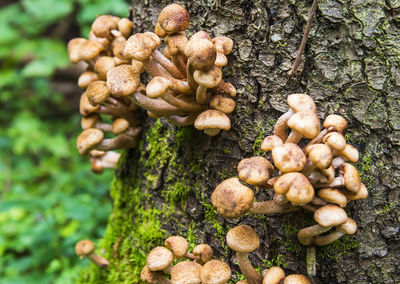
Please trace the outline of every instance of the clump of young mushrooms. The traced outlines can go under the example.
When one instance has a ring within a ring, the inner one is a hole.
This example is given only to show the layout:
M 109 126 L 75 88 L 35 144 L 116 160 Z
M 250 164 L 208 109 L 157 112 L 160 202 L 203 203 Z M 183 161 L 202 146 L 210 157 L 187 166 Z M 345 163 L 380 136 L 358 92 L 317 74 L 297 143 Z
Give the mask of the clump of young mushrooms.
M 231 270 L 228 264 L 219 260 L 212 260 L 213 254 L 212 248 L 206 244 L 200 244 L 194 247 L 191 253 L 189 250 L 189 244 L 187 240 L 180 236 L 171 236 L 165 240 L 165 246 L 159 246 L 150 251 L 147 257 L 145 265 L 141 272 L 141 278 L 145 283 L 174 284 L 196 283 L 201 284 L 226 284 L 231 277 Z
M 347 128 L 347 122 L 343 117 L 333 114 L 327 116 L 323 123 L 324 128 L 321 132 L 316 105 L 311 97 L 305 94 L 291 94 L 287 99 L 290 109 L 279 118 L 274 128 L 274 133 L 263 140 L 261 147 L 262 151 L 271 151 L 271 161 L 266 158 L 259 156 L 243 159 L 238 165 L 238 176 L 227 179 L 217 186 L 211 196 L 211 200 L 219 215 L 228 219 L 238 218 L 246 213 L 259 214 L 271 214 L 295 211 L 303 209 L 313 212 L 316 225 L 300 230 L 298 237 L 300 242 L 305 246 L 314 245 L 321 246 L 326 245 L 347 234 L 355 234 L 357 227 L 355 221 L 348 216 L 343 208 L 352 200 L 364 199 L 369 195 L 365 186 L 361 181 L 357 170 L 351 163 L 357 162 L 359 158 L 359 152 L 355 147 L 347 143 L 344 134 Z M 273 187 L 273 200 L 254 202 L 254 193 L 250 186 L 256 186 L 267 189 Z M 334 227 L 334 231 L 328 232 Z
M 299 274 L 295 274 L 285 277 L 284 271 L 279 267 L 273 266 L 263 271 L 262 275 L 254 269 L 248 257 L 248 254 L 258 249 L 260 244 L 260 240 L 255 230 L 249 226 L 245 225 L 240 225 L 229 230 L 226 236 L 226 240 L 227 244 L 232 250 L 236 252 L 237 264 L 247 280 L 241 283 L 256 284 L 277 284 L 281 283 L 312 284 L 304 275 Z

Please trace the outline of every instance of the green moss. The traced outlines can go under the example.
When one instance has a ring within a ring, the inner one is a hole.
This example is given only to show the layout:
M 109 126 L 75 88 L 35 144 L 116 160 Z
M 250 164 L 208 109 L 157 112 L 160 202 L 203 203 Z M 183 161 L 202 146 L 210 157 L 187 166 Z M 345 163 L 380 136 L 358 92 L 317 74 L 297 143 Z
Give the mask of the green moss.
M 394 207 L 397 203 L 398 202 L 387 202 L 382 209 L 376 212 L 377 215 L 383 215 L 389 213 Z
M 256 133 L 258 133 L 253 145 L 253 151 L 254 155 L 259 156 L 265 156 L 266 154 L 266 152 L 261 150 L 260 147 L 264 138 L 265 138 L 266 134 L 266 129 L 263 122 L 256 124 L 255 130 L 258 132 Z
M 260 266 L 260 271 L 262 271 L 264 269 L 269 268 L 273 266 L 278 266 L 282 268 L 285 268 L 288 264 L 285 259 L 285 256 L 281 254 L 278 254 L 277 256 L 271 259 L 267 260 L 263 260 L 263 262 L 262 269 Z
M 326 246 L 320 247 L 317 248 L 317 258 L 322 259 L 331 260 L 335 261 L 339 260 L 342 255 L 351 255 L 354 253 L 355 249 L 359 247 L 359 243 L 353 239 L 349 236 L 346 235 L 332 243 Z
M 302 249 L 302 248 L 298 240 L 297 236 L 299 229 L 296 224 L 284 223 L 282 223 L 281 228 L 285 233 L 285 237 L 284 239 L 280 239 L 279 241 L 286 249 L 287 250 L 292 252 L 297 255 L 299 255 Z
M 370 175 L 372 165 L 372 161 L 371 156 L 367 151 L 362 157 L 361 164 L 360 162 L 361 166 L 360 176 L 363 182 L 373 183 L 374 182 L 374 178 Z

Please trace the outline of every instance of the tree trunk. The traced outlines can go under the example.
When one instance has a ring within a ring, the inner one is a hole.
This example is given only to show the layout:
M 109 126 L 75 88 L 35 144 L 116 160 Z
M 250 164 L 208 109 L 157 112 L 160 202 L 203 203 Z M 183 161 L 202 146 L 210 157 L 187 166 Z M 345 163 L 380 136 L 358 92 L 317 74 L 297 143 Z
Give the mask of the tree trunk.
M 249 255 L 253 265 L 262 269 L 272 264 L 282 266 L 287 274 L 299 273 L 306 274 L 306 249 L 297 242 L 297 230 L 314 223 L 311 214 L 299 212 L 274 216 L 246 216 L 234 222 L 230 222 L 218 216 L 210 202 L 211 193 L 223 179 L 237 175 L 236 166 L 242 158 L 263 154 L 259 147 L 263 138 L 271 133 L 276 119 L 287 109 L 286 96 L 292 93 L 304 92 L 312 96 L 317 103 L 320 119 L 332 113 L 342 114 L 350 123 L 347 140 L 359 149 L 361 158 L 357 166 L 369 191 L 369 199 L 350 202 L 345 211 L 358 223 L 358 232 L 317 250 L 317 276 L 314 283 L 400 283 L 399 259 L 400 221 L 399 198 L 400 172 L 400 64 L 400 0 L 321 0 L 313 23 L 303 60 L 295 77 L 288 82 L 287 72 L 295 58 L 312 1 L 277 0 L 197 1 L 183 3 L 192 17 L 188 35 L 203 29 L 214 36 L 223 35 L 231 37 L 235 43 L 234 49 L 224 70 L 224 79 L 234 85 L 238 91 L 235 112 L 231 114 L 232 129 L 214 137 L 207 136 L 192 127 L 176 127 L 164 120 L 154 120 L 143 115 L 143 130 L 139 147 L 125 152 L 111 187 L 113 209 L 104 238 L 100 245 L 111 264 L 107 271 L 92 266 L 81 274 L 79 281 L 83 283 L 139 283 L 140 272 L 145 263 L 147 253 L 170 235 L 186 236 L 192 247 L 196 244 L 207 243 L 213 247 L 216 257 L 229 263 L 233 271 L 233 278 L 236 283 L 239 274 L 235 256 L 225 243 L 226 231 L 238 224 L 247 224 L 255 228 L 262 241 L 259 249 Z M 135 32 L 152 31 L 160 11 L 170 1 L 134 0 L 134 13 Z M 259 189 L 256 195 L 258 201 L 271 199 L 270 192 Z

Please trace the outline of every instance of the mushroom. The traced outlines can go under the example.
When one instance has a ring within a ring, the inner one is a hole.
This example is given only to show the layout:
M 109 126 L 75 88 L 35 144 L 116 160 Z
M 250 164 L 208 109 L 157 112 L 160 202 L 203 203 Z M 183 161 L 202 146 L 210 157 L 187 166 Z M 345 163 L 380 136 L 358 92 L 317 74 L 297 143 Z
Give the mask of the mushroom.
M 231 126 L 231 123 L 229 117 L 225 114 L 224 113 L 217 110 L 207 110 L 203 112 L 196 118 L 196 119 L 194 123 L 194 127 L 199 130 L 204 130 L 204 131 L 207 135 L 212 136 L 218 135 L 221 130 L 229 130 Z
M 268 269 L 263 271 L 263 284 L 278 284 L 282 282 L 280 281 L 283 281 L 285 277 L 285 273 L 284 273 L 283 269 L 277 266 L 273 266 Z
M 203 284 L 225 284 L 231 277 L 231 270 L 228 264 L 222 261 L 218 260 L 211 260 L 206 263 L 205 263 L 201 269 L 201 280 Z
M 151 250 L 147 257 L 146 261 L 146 265 L 150 271 L 161 271 L 169 268 L 173 260 L 173 253 L 165 247 L 159 246 Z
M 101 268 L 107 268 L 109 264 L 109 261 L 103 257 L 94 253 L 94 251 L 95 247 L 93 242 L 89 240 L 81 240 L 76 244 L 75 249 L 76 254 L 81 258 L 86 257 L 92 262 L 96 265 Z
M 109 151 L 105 152 L 101 151 L 93 150 L 90 153 L 91 168 L 92 172 L 99 174 L 103 172 L 104 168 L 116 168 L 121 154 L 113 151 Z
M 188 13 L 185 8 L 178 4 L 170 4 L 163 9 L 160 14 L 157 21 L 162 29 L 167 34 L 171 34 L 180 32 L 185 30 L 189 27 L 190 21 L 190 17 Z
M 128 38 L 131 34 L 133 26 L 133 22 L 131 21 L 127 18 L 123 18 L 119 20 L 117 24 L 118 28 L 118 29 L 122 34 L 125 38 Z
M 95 36 L 103 38 L 107 38 L 111 37 L 111 30 L 117 29 L 118 25 L 119 18 L 115 17 L 111 15 L 102 15 L 98 17 L 97 17 L 95 21 L 93 23 L 91 29 Z
M 312 144 L 314 145 L 307 146 L 304 151 L 308 153 L 308 158 L 307 163 L 305 167 L 302 171 L 303 174 L 308 177 L 315 168 L 317 168 L 323 170 L 329 168 L 332 162 L 333 156 L 330 147 L 325 144 Z
M 292 173 L 287 173 L 279 177 L 279 178 L 274 184 L 274 189 L 276 193 L 281 194 L 285 194 L 287 199 L 291 202 L 291 204 L 295 206 L 304 205 L 308 203 L 313 199 L 314 195 L 314 189 L 308 180 L 303 174 L 295 172 L 290 172 Z
M 211 196 L 212 205 L 216 208 L 218 214 L 227 219 L 233 219 L 241 216 L 248 212 L 256 214 L 271 214 L 295 211 L 301 209 L 288 205 L 277 205 L 273 200 L 262 202 L 254 202 L 254 192 L 249 188 L 241 183 L 238 178 L 229 178 L 217 186 Z
M 315 104 L 312 98 L 305 94 L 292 94 L 287 97 L 287 101 L 290 108 L 287 112 L 280 116 L 276 123 L 274 127 L 274 135 L 275 135 L 281 138 L 284 143 L 287 138 L 286 129 L 288 121 L 292 115 L 297 112 L 301 112 L 316 113 L 317 109 Z
M 356 168 L 352 165 L 347 163 L 343 163 L 340 167 L 340 172 L 344 174 L 340 176 L 335 178 L 334 179 L 330 184 L 317 184 L 317 187 L 344 187 L 348 190 L 356 194 L 359 190 L 361 186 L 361 182 L 359 174 Z
M 210 102 L 210 107 L 214 109 L 218 110 L 226 114 L 229 114 L 233 112 L 235 108 L 235 101 L 232 99 L 228 97 L 226 97 L 222 95 L 215 95 L 217 96 L 213 96 Z
M 84 89 L 89 86 L 89 84 L 93 82 L 98 80 L 98 75 L 95 73 L 91 71 L 84 71 L 80 76 L 78 80 L 78 86 L 83 89 Z
M 251 185 L 261 185 L 267 182 L 269 178 L 269 171 L 273 170 L 272 164 L 265 158 L 258 156 L 245 159 L 241 160 L 238 165 L 237 169 L 239 178 L 247 183 Z
M 298 112 L 292 115 L 288 120 L 287 124 L 292 130 L 287 139 L 284 143 L 297 143 L 304 137 L 311 139 L 315 138 L 320 132 L 320 121 L 318 117 L 315 113 L 309 112 Z
M 189 257 L 193 259 L 194 259 L 196 263 L 203 264 L 207 262 L 210 261 L 213 255 L 213 251 L 211 247 L 207 244 L 199 244 L 193 248 L 192 255 L 194 255 Z
M 332 131 L 335 131 L 340 133 L 342 135 L 347 128 L 347 121 L 342 117 L 338 115 L 332 114 L 326 117 L 324 121 L 323 125 L 325 129 L 322 131 L 305 146 L 307 146 L 311 145 L 315 143 L 320 143 L 324 136 L 328 133 Z
M 208 71 L 195 70 L 193 74 L 193 77 L 195 81 L 195 82 L 200 85 L 197 87 L 196 96 L 196 100 L 198 103 L 203 105 L 207 103 L 209 99 L 206 92 L 208 87 L 209 88 L 213 88 L 217 86 L 221 80 L 222 78 L 222 73 L 221 68 L 218 67 L 214 65 L 211 69 L 207 70 Z
M 145 282 L 145 283 L 156 284 L 171 284 L 171 281 L 163 276 L 163 273 L 160 271 L 150 271 L 147 266 L 148 265 L 145 265 L 142 270 L 141 273 L 141 280 Z
M 185 256 L 186 256 L 187 253 L 189 248 L 189 244 L 186 239 L 180 236 L 171 236 L 165 240 L 165 245 L 166 247 L 171 249 L 173 253 L 176 258 L 181 258 Z
M 108 71 L 107 76 L 107 86 L 112 94 L 119 96 L 126 96 L 134 93 L 139 86 L 140 82 L 140 74 L 134 71 L 136 71 L 132 66 L 127 64 L 125 64 L 114 67 Z
M 278 169 L 284 173 L 290 172 L 301 171 L 304 167 L 306 163 L 306 157 L 303 152 L 299 146 L 293 143 L 286 143 L 274 147 L 272 150 L 272 157 L 275 165 Z
M 236 251 L 236 255 L 239 267 L 241 271 L 244 275 L 246 279 L 249 284 L 261 284 L 262 280 L 261 276 L 254 268 L 249 260 L 248 254 L 259 248 L 260 242 L 259 238 L 256 232 L 250 227 L 246 225 L 241 225 L 235 227 L 228 231 L 226 238 L 227 245 L 233 250 Z
M 344 207 L 346 206 L 348 201 L 345 194 L 341 192 L 341 191 L 337 189 L 327 188 L 323 188 L 318 191 L 318 196 L 324 200 L 328 201 L 328 202 L 336 204 L 343 208 Z
M 171 271 L 171 279 L 172 283 L 177 284 L 200 284 L 201 282 L 201 271 L 202 267 L 200 264 L 190 261 L 184 261 L 178 263 L 174 266 L 173 267 Z
M 275 135 L 272 135 L 265 137 L 260 147 L 262 151 L 272 151 L 273 148 L 277 146 L 282 145 L 283 143 L 282 139 L 279 136 Z
M 348 217 L 346 222 L 337 226 L 335 231 L 331 233 L 326 235 L 316 236 L 314 242 L 317 246 L 323 246 L 329 244 L 333 242 L 341 237 L 346 234 L 350 235 L 354 234 L 357 230 L 357 225 L 355 221 L 352 218 Z
M 293 274 L 288 276 L 284 279 L 283 284 L 311 284 L 311 283 L 306 276 L 299 274 Z

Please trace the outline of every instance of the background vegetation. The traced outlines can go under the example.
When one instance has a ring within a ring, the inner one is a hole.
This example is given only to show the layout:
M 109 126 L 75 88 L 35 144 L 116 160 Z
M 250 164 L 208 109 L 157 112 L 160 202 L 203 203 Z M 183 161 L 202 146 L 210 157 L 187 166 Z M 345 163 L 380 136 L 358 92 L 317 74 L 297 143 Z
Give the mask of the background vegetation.
M 77 72 L 69 62 L 65 45 L 72 37 L 87 36 L 91 23 L 97 14 L 108 13 L 124 16 L 128 13 L 128 4 L 122 0 L 27 0 L 17 1 L 3 0 L 0 4 L 0 189 L 0 283 L 14 284 L 25 283 L 71 283 L 87 261 L 82 262 L 74 255 L 74 244 L 79 240 L 85 238 L 96 239 L 102 237 L 111 208 L 108 195 L 108 189 L 113 173 L 109 171 L 100 176 L 91 173 L 88 159 L 79 155 L 75 147 L 75 141 L 80 129 L 80 119 L 78 108 L 80 92 L 76 86 Z

